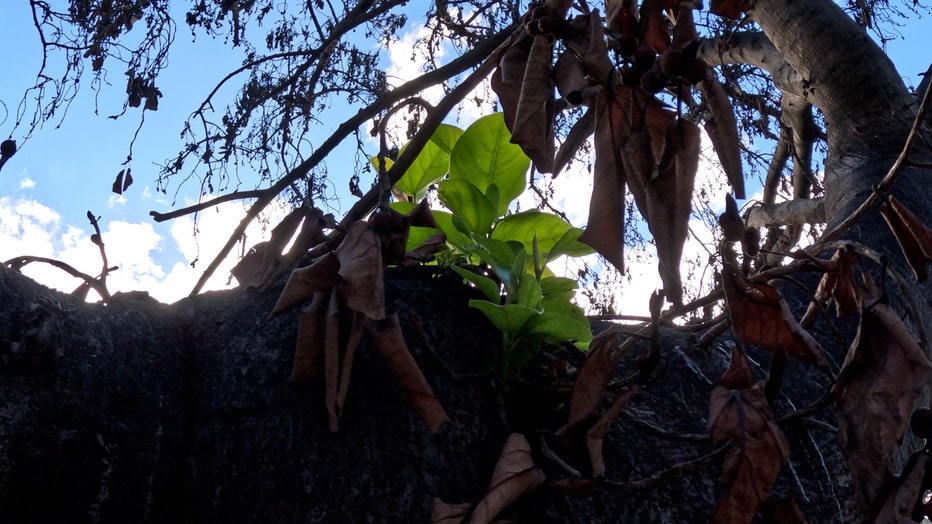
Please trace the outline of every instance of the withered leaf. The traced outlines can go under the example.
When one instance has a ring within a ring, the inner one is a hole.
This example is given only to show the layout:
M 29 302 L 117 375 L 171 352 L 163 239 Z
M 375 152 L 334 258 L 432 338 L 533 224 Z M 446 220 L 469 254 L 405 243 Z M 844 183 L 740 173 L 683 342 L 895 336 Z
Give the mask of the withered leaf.
M 849 350 L 832 392 L 835 399 L 839 442 L 847 457 L 849 467 L 860 495 L 865 502 L 873 500 L 880 485 L 890 477 L 890 461 L 898 442 L 905 432 L 915 400 L 932 378 L 932 365 L 919 344 L 909 332 L 897 313 L 887 304 L 871 301 L 865 304 L 857 334 Z
M 419 262 L 427 262 L 431 260 L 435 254 L 443 249 L 446 243 L 446 234 L 440 231 L 429 237 L 417 247 L 406 254 L 407 259 Z
M 834 299 L 837 316 L 849 316 L 858 315 L 860 308 L 854 287 L 854 267 L 858 260 L 857 254 L 843 247 L 836 251 L 831 260 L 820 262 L 819 266 L 826 270 L 814 294 L 813 301 L 808 307 L 800 322 L 801 327 L 807 329 L 813 325 L 819 312 L 818 304 L 825 306 L 830 298 Z
M 512 36 L 512 45 L 502 51 L 499 57 L 498 66 L 491 76 L 490 81 L 492 89 L 496 94 L 501 105 L 504 119 L 508 128 L 513 130 L 528 60 L 533 39 L 523 28 Z
M 529 52 L 514 121 L 510 128 L 512 135 L 511 142 L 518 144 L 533 162 L 539 172 L 548 173 L 553 172 L 554 150 L 553 120 L 554 104 L 554 86 L 551 76 L 552 43 L 549 37 L 539 33 L 534 38 Z
M 431 432 L 435 432 L 441 425 L 449 419 L 423 375 L 407 346 L 402 332 L 397 313 L 393 313 L 383 320 L 366 322 L 366 329 L 372 336 L 376 350 L 386 363 L 392 376 L 397 380 L 417 413 Z
M 726 261 L 722 276 L 729 313 L 736 333 L 744 343 L 753 344 L 773 352 L 784 351 L 792 357 L 823 370 L 829 369 L 821 347 L 809 333 L 802 328 L 793 316 L 787 304 L 776 288 L 765 282 L 753 282 L 746 279 L 734 263 Z
M 602 450 L 603 439 L 608 430 L 611 423 L 621 412 L 633 396 L 640 392 L 640 388 L 635 386 L 621 394 L 616 394 L 609 408 L 596 422 L 589 430 L 586 434 L 586 443 L 590 458 L 593 478 L 600 478 L 604 476 L 605 472 L 605 465 Z
M 744 238 L 746 229 L 739 213 L 738 207 L 734 199 L 730 194 L 726 194 L 726 208 L 724 213 L 719 216 L 718 221 L 723 233 L 723 237 L 725 241 L 734 242 L 740 241 Z
M 924 492 L 924 478 L 932 466 L 929 455 L 925 453 L 915 453 L 901 475 L 896 481 L 893 491 L 888 495 L 883 505 L 876 514 L 871 516 L 869 521 L 879 523 L 912 524 L 918 521 L 922 513 L 918 516 L 914 514 L 917 505 L 922 503 L 922 499 Z
M 720 384 L 729 389 L 745 389 L 749 388 L 753 385 L 754 381 L 753 373 L 748 362 L 746 354 L 740 345 L 734 345 L 731 350 L 731 357 L 728 368 L 720 379 Z
M 713 70 L 709 68 L 701 86 L 708 105 L 710 116 L 703 125 L 715 149 L 727 178 L 733 189 L 736 198 L 744 200 L 745 196 L 740 146 L 740 137 L 732 105 L 726 93 L 716 77 Z
M 339 261 L 339 271 L 340 280 L 337 285 L 349 308 L 366 314 L 371 319 L 385 319 L 384 292 L 384 275 L 381 252 L 381 241 L 365 221 L 357 221 L 349 226 L 347 236 L 334 253 Z
M 476 507 L 470 520 L 470 524 L 479 524 L 491 522 L 501 511 L 511 505 L 521 496 L 533 490 L 545 480 L 545 474 L 534 464 L 530 451 L 529 444 L 523 435 L 516 433 L 511 433 L 505 442 L 502 452 L 494 469 L 491 483 L 488 492 Z
M 453 504 L 445 502 L 439 498 L 435 497 L 432 502 L 431 513 L 431 524 L 460 524 L 469 514 L 472 509 L 472 504 L 468 503 Z
M 716 523 L 751 523 L 758 507 L 769 493 L 784 463 L 789 456 L 788 443 L 775 421 L 760 385 L 755 383 L 750 389 L 733 390 L 720 385 L 713 389 L 710 400 L 710 438 L 715 445 L 730 441 L 736 445 L 727 452 L 720 481 L 725 487 L 725 492 L 715 511 L 712 521 Z
M 133 178 L 131 174 L 131 168 L 127 168 L 124 170 L 120 170 L 112 185 L 112 192 L 121 195 L 133 184 Z
M 554 163 L 553 177 L 558 175 L 566 166 L 580 148 L 595 131 L 595 114 L 590 106 L 586 111 L 574 124 L 567 136 L 557 151 Z
M 643 0 L 640 9 L 640 33 L 639 38 L 641 42 L 651 46 L 658 54 L 662 54 L 670 44 L 671 36 L 668 29 L 668 25 L 664 13 L 663 0 Z
M 910 266 L 919 282 L 924 282 L 929 278 L 925 266 L 926 262 L 932 261 L 932 231 L 927 228 L 916 215 L 894 197 L 890 196 L 880 207 L 880 211 L 897 240 Z
M 747 0 L 711 0 L 710 7 L 710 12 L 714 14 L 734 20 L 740 19 L 743 13 L 747 12 L 750 7 L 750 2 Z
M 314 297 L 315 293 L 332 289 L 339 282 L 340 261 L 334 253 L 330 252 L 316 260 L 312 265 L 293 270 L 269 317 L 273 318 L 286 310 Z
M 588 354 L 573 386 L 568 422 L 556 432 L 557 436 L 565 434 L 577 424 L 596 413 L 605 395 L 605 388 L 615 371 L 612 359 L 612 353 L 618 345 L 618 341 L 614 335 L 601 334 L 591 342 Z
M 324 331 L 321 321 L 325 301 L 328 301 L 328 293 L 319 290 L 314 296 L 307 308 L 299 313 L 297 341 L 293 367 L 290 380 L 294 381 L 317 375 L 320 371 L 320 362 L 323 356 L 324 348 Z
M 356 350 L 360 342 L 364 328 L 365 315 L 357 311 L 351 311 L 352 316 L 351 323 L 347 339 L 342 354 L 341 368 L 339 374 L 339 381 L 336 399 L 337 414 L 341 416 L 351 379 L 353 363 Z
M 292 269 L 301 254 L 307 251 L 311 244 L 322 239 L 322 214 L 319 210 L 302 207 L 291 212 L 272 230 L 269 241 L 257 243 L 250 251 L 231 271 L 241 286 L 263 289 Z M 285 247 L 294 238 L 294 242 L 287 253 L 283 253 Z M 296 238 L 295 233 L 300 225 L 301 229 Z
M 588 81 L 586 77 L 582 61 L 579 57 L 573 50 L 568 48 L 559 55 L 553 68 L 553 79 L 557 89 L 561 96 L 571 105 L 578 105 L 584 101 L 582 92 L 588 85 Z
M 593 248 L 620 271 L 624 273 L 624 201 L 626 176 L 620 150 L 630 134 L 630 124 L 626 113 L 632 109 L 633 95 L 629 87 L 618 85 L 611 94 L 603 91 L 596 96 L 595 105 L 595 156 L 592 191 L 587 225 L 579 240 Z
M 634 37 L 639 34 L 638 19 L 638 8 L 636 0 L 605 0 L 606 22 L 606 26 L 625 37 Z
M 330 432 L 335 432 L 339 430 L 340 412 L 337 403 L 341 367 L 340 358 L 340 331 L 339 327 L 341 310 L 339 296 L 336 291 L 331 291 L 324 321 L 325 328 L 324 339 L 324 366 L 325 388 L 325 403 L 328 414 Z

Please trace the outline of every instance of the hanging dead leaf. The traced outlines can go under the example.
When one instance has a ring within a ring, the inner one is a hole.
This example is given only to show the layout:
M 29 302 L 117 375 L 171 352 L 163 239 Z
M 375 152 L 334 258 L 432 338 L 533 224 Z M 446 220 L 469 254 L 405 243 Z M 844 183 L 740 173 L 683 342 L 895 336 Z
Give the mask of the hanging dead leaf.
M 793 316 L 787 304 L 776 288 L 765 282 L 754 282 L 746 280 L 735 263 L 726 259 L 722 275 L 728 309 L 735 332 L 744 343 L 756 345 L 770 351 L 785 351 L 790 356 L 827 372 L 829 368 L 820 345 L 809 333 L 802 328 Z
M 584 232 L 580 235 L 579 240 L 593 248 L 620 271 L 624 273 L 624 201 L 626 176 L 620 150 L 630 134 L 631 126 L 627 115 L 633 105 L 633 94 L 630 87 L 619 85 L 611 93 L 601 92 L 595 98 L 595 161 L 593 177 L 593 190 L 591 195 L 588 222 Z
M 488 492 L 477 505 L 470 520 L 470 524 L 482 524 L 491 522 L 500 512 L 512 504 L 523 495 L 532 491 L 545 481 L 545 474 L 534 464 L 530 451 L 529 444 L 523 435 L 516 433 L 511 433 L 505 442 L 502 452 L 494 469 L 491 483 Z
M 588 86 L 588 82 L 582 62 L 578 55 L 571 49 L 566 49 L 559 56 L 554 65 L 552 74 L 557 90 L 567 103 L 573 106 L 579 105 L 584 102 L 583 90 Z
M 710 7 L 710 12 L 714 14 L 734 20 L 740 19 L 750 8 L 750 2 L 747 0 L 711 0 Z
M 745 193 L 741 160 L 740 139 L 736 120 L 730 100 L 715 75 L 714 71 L 709 67 L 705 78 L 700 85 L 706 99 L 710 116 L 703 125 L 715 149 L 727 178 L 733 189 L 736 198 L 745 199 Z
M 276 317 L 284 311 L 314 297 L 315 293 L 332 289 L 339 281 L 340 262 L 335 253 L 331 252 L 317 259 L 312 265 L 294 270 L 289 278 L 270 315 L 270 319 Z
M 644 44 L 651 46 L 658 54 L 662 54 L 670 44 L 671 38 L 668 27 L 668 23 L 664 11 L 664 0 L 643 0 L 640 7 L 640 12 L 639 23 L 640 31 L 639 40 Z
M 431 511 L 431 524 L 460 524 L 468 516 L 472 509 L 472 504 L 468 503 L 453 504 L 447 503 L 440 499 L 435 497 L 432 502 Z
M 725 212 L 719 216 L 718 222 L 722 230 L 724 241 L 735 242 L 740 241 L 744 238 L 746 229 L 742 220 L 736 203 L 734 199 L 730 194 L 726 194 L 726 205 Z
M 112 185 L 112 192 L 121 195 L 133 184 L 133 178 L 131 174 L 131 168 L 127 168 L 124 170 L 120 170 Z
M 858 261 L 857 254 L 843 247 L 838 249 L 830 260 L 820 262 L 819 266 L 826 271 L 816 289 L 813 299 L 800 321 L 800 326 L 807 329 L 813 325 L 819 312 L 818 304 L 824 307 L 828 304 L 829 298 L 834 299 L 836 312 L 840 316 L 851 316 L 859 314 L 860 308 L 854 287 L 854 267 Z
M 896 479 L 892 491 L 887 494 L 883 506 L 863 522 L 902 524 L 913 524 L 920 521 L 925 515 L 925 510 L 917 507 L 922 505 L 925 488 L 923 479 L 932 472 L 930 461 L 930 456 L 926 453 L 917 452 L 913 454 L 900 477 Z
M 523 28 L 512 36 L 512 44 L 501 52 L 498 61 L 498 66 L 491 76 L 490 82 L 493 90 L 496 94 L 501 105 L 505 122 L 509 129 L 513 129 L 516 117 L 523 85 L 524 78 L 533 39 Z
M 611 29 L 616 31 L 624 37 L 631 38 L 635 38 L 640 33 L 638 21 L 638 8 L 636 0 L 605 0 L 606 26 Z
M 357 221 L 349 226 L 347 236 L 334 253 L 339 261 L 339 272 L 340 280 L 337 287 L 349 308 L 366 314 L 370 319 L 385 319 L 384 294 L 384 271 L 381 252 L 381 241 L 365 221 Z
M 695 26 L 693 18 L 693 11 L 696 5 L 691 1 L 677 1 L 674 8 L 676 14 L 672 38 L 672 45 L 677 48 L 683 48 L 688 44 L 699 39 Z
M 865 300 L 857 335 L 850 348 L 832 391 L 838 420 L 838 436 L 860 496 L 864 502 L 873 501 L 881 485 L 891 477 L 890 464 L 892 455 L 904 433 L 916 399 L 932 378 L 932 365 L 919 344 L 909 332 L 897 313 L 889 305 L 873 300 Z
M 414 261 L 422 263 L 427 262 L 433 259 L 435 254 L 443 250 L 446 244 L 446 234 L 441 231 L 429 237 L 417 247 L 406 254 L 406 258 L 410 261 Z
M 338 292 L 332 291 L 330 295 L 324 323 L 325 327 L 324 348 L 325 404 L 328 414 L 330 432 L 338 432 L 340 415 L 337 403 L 341 365 L 340 360 L 340 331 L 339 327 L 340 317 L 340 308 Z
M 615 371 L 612 357 L 612 353 L 618 346 L 617 338 L 613 335 L 600 334 L 590 344 L 590 349 L 574 383 L 568 419 L 567 423 L 557 431 L 555 435 L 562 436 L 582 421 L 596 414 L 605 394 L 605 388 Z
M 366 330 L 372 335 L 376 350 L 385 361 L 391 374 L 398 382 L 407 395 L 412 406 L 431 432 L 435 432 L 441 425 L 449 419 L 436 397 L 406 345 L 399 321 L 397 313 L 393 313 L 381 321 L 371 321 L 366 324 Z
M 731 348 L 731 358 L 727 369 L 720 379 L 720 384 L 729 389 L 736 390 L 749 388 L 753 385 L 754 381 L 753 373 L 747 358 L 746 354 L 740 344 L 737 344 Z
M 751 523 L 761 502 L 766 499 L 784 463 L 789 457 L 788 443 L 774 420 L 764 394 L 758 383 L 748 389 L 734 390 L 720 385 L 713 389 L 710 400 L 710 437 L 714 445 L 730 441 L 736 444 L 727 452 L 720 481 L 726 488 L 713 516 L 712 523 Z
M 630 400 L 635 395 L 640 392 L 640 388 L 635 386 L 622 393 L 616 394 L 609 408 L 596 422 L 589 430 L 586 434 L 586 443 L 590 458 L 592 473 L 592 477 L 597 479 L 603 477 L 605 473 L 605 465 L 602 451 L 603 439 L 608 430 L 611 423 L 621 412 Z
M 682 286 L 679 267 L 688 230 L 694 181 L 698 166 L 700 134 L 697 125 L 676 117 L 675 113 L 668 111 L 651 101 L 646 103 L 643 112 L 643 118 L 636 132 L 631 134 L 622 152 L 628 186 L 635 198 L 635 202 L 653 234 L 659 261 L 659 269 L 667 299 L 675 305 L 682 305 Z
M 320 362 L 323 357 L 324 347 L 324 329 L 320 322 L 323 311 L 323 303 L 329 300 L 328 293 L 319 290 L 314 296 L 307 308 L 299 313 L 297 341 L 292 372 L 290 377 L 291 381 L 299 380 L 320 374 Z
M 554 102 L 554 85 L 551 78 L 552 42 L 549 36 L 538 34 L 533 40 L 528 56 L 513 126 L 508 126 L 512 134 L 511 142 L 519 145 L 533 162 L 537 170 L 543 173 L 553 172 L 554 148 L 553 122 Z
M 342 415 L 343 408 L 351 379 L 353 364 L 356 350 L 360 342 L 364 328 L 365 315 L 357 311 L 347 312 L 346 316 L 352 316 L 349 330 L 342 354 L 341 368 L 339 374 L 339 381 L 335 403 L 338 416 Z
M 567 136 L 557 151 L 554 163 L 554 167 L 553 174 L 555 178 L 562 171 L 577 152 L 595 131 L 595 114 L 590 106 L 586 111 L 574 124 Z
M 242 287 L 253 287 L 263 290 L 276 281 L 286 273 L 292 270 L 299 257 L 313 244 L 321 240 L 323 224 L 321 211 L 304 207 L 295 209 L 273 228 L 268 241 L 258 243 L 230 271 Z M 294 239 L 292 246 L 287 253 L 283 253 L 285 246 Z M 300 225 L 302 229 L 294 236 Z
M 880 211 L 897 240 L 910 266 L 919 282 L 925 282 L 928 278 L 925 263 L 932 260 L 932 231 L 923 224 L 919 218 L 893 196 L 889 196 L 880 206 Z

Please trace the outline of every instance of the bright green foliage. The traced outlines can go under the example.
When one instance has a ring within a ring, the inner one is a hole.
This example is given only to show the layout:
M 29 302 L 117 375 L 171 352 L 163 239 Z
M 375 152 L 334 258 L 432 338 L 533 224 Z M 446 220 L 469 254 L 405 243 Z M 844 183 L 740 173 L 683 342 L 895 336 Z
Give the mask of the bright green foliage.
M 395 187 L 403 193 L 420 198 L 430 186 L 448 174 L 437 186 L 438 199 L 452 212 L 433 210 L 438 226 L 447 236 L 447 253 L 441 256 L 449 263 L 456 262 L 489 268 L 485 275 L 451 264 L 452 269 L 482 293 L 488 300 L 471 300 L 469 305 L 481 311 L 504 335 L 504 352 L 501 374 L 506 379 L 510 371 L 528 362 L 540 349 L 542 343 L 560 344 L 568 341 L 585 350 L 592 337 L 588 321 L 580 307 L 572 302 L 577 286 L 575 279 L 553 276 L 545 266 L 559 256 L 583 256 L 593 252 L 590 247 L 577 241 L 582 229 L 575 228 L 556 215 L 534 210 L 503 216 L 513 201 L 524 191 L 530 161 L 519 147 L 512 144 L 501 113 L 480 118 L 464 132 L 453 126 L 442 125 L 413 165 Z M 409 249 L 413 249 L 435 231 L 427 228 L 410 228 Z M 398 212 L 407 213 L 415 205 L 409 201 L 391 204 Z

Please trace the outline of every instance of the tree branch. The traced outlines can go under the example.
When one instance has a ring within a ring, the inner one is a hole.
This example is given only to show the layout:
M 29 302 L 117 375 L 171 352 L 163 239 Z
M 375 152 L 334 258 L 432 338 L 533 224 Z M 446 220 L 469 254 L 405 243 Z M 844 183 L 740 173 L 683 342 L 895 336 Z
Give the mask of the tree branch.
M 814 199 L 796 199 L 779 203 L 762 203 L 749 208 L 745 217 L 746 227 L 765 227 L 789 225 L 794 226 L 805 224 L 825 223 L 824 202 L 820 197 Z
M 740 32 L 724 37 L 719 37 L 703 40 L 696 54 L 711 66 L 739 63 L 749 64 L 768 72 L 777 88 L 784 92 L 788 92 L 801 96 L 805 96 L 804 79 L 783 57 L 763 32 Z

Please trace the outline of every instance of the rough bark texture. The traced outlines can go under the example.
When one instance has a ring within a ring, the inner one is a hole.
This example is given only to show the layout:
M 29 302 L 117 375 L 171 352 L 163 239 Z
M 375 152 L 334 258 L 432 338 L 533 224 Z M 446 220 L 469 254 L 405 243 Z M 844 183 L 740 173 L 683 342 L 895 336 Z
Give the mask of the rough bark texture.
M 0 292 L 5 297 L 0 318 L 0 516 L 3 523 L 148 522 L 427 522 L 433 496 L 449 502 L 476 502 L 484 492 L 507 431 L 525 431 L 550 482 L 568 475 L 540 453 L 539 430 L 554 430 L 565 422 L 567 392 L 517 385 L 510 394 L 510 427 L 506 424 L 489 379 L 481 376 L 495 360 L 500 337 L 466 302 L 472 295 L 458 283 L 413 271 L 393 272 L 387 282 L 388 305 L 399 312 L 408 343 L 452 421 L 430 436 L 366 342 L 359 352 L 340 433 L 328 432 L 321 385 L 313 382 L 287 383 L 297 325 L 293 314 L 266 321 L 278 290 L 261 295 L 238 292 L 210 293 L 166 307 L 141 294 L 117 295 L 109 306 L 88 305 L 45 288 L 4 268 L 0 270 Z M 705 435 L 709 393 L 727 364 L 727 348 L 698 351 L 689 337 L 669 335 L 663 340 L 668 364 L 661 376 L 630 404 L 630 417 L 615 422 L 606 438 L 607 477 L 618 486 L 575 497 L 547 483 L 516 507 L 516 516 L 527 522 L 687 522 L 707 519 L 720 493 L 717 481 L 722 460 L 687 470 L 651 489 L 629 490 L 623 485 L 711 452 L 709 441 L 683 441 L 683 434 Z M 775 491 L 796 499 L 814 522 L 848 522 L 848 484 L 831 433 L 787 426 L 794 454 Z M 783 412 L 824 391 L 825 384 L 811 382 L 780 401 Z M 549 435 L 547 445 L 584 472 L 588 458 Z M 474 376 L 456 379 L 447 372 L 434 353 L 455 372 Z M 662 434 L 631 421 L 631 417 L 668 431 Z M 625 375 L 635 369 L 631 360 L 621 363 Z

